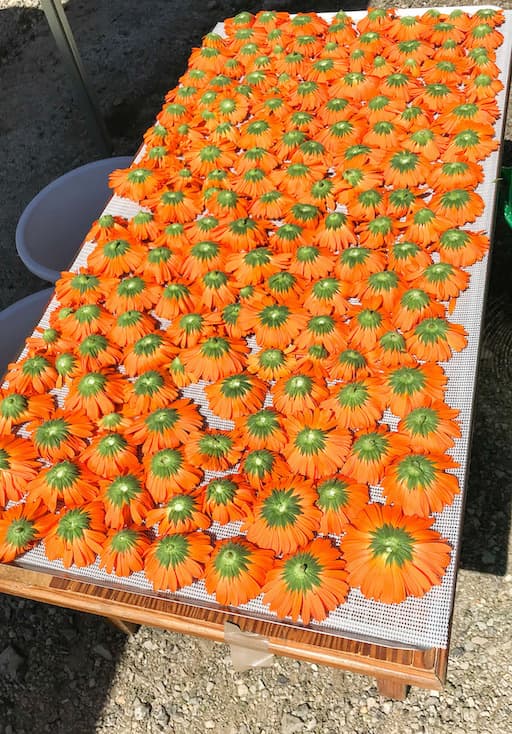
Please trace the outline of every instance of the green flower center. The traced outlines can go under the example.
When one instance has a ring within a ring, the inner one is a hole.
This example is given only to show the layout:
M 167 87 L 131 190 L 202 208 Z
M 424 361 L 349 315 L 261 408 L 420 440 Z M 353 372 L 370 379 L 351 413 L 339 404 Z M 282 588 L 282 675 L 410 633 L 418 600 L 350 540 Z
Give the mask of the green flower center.
M 147 179 L 151 177 L 152 173 L 150 169 L 139 168 L 128 172 L 127 178 L 131 183 L 135 184 L 139 184 L 144 183 Z
M 203 325 L 204 319 L 202 315 L 197 313 L 191 313 L 183 316 L 179 319 L 179 325 L 182 330 L 188 334 L 196 333 L 200 333 Z
M 287 322 L 290 314 L 290 309 L 284 305 L 269 305 L 260 311 L 259 319 L 261 324 L 269 328 L 279 328 Z
M 166 515 L 168 520 L 174 524 L 175 524 L 192 519 L 193 515 L 196 510 L 196 500 L 190 495 L 183 494 L 174 497 L 166 504 Z
M 302 513 L 300 498 L 293 489 L 283 490 L 273 489 L 270 495 L 264 501 L 262 505 L 261 513 L 269 526 L 283 528 L 293 526 L 298 518 Z
M 237 578 L 242 574 L 248 571 L 250 558 L 250 551 L 243 545 L 234 541 L 230 541 L 223 545 L 215 557 L 214 564 L 215 569 L 221 578 L 233 579 Z
M 335 478 L 329 479 L 319 484 L 317 489 L 319 497 L 317 504 L 322 511 L 327 512 L 331 511 L 334 512 L 347 505 L 349 501 L 348 484 L 341 480 Z
M 36 429 L 34 436 L 35 444 L 47 448 L 59 448 L 63 442 L 67 440 L 71 434 L 70 428 L 67 422 L 63 418 L 59 418 L 46 421 Z
M 5 537 L 6 544 L 18 549 L 22 549 L 30 543 L 36 538 L 36 530 L 33 522 L 24 518 L 13 519 L 8 528 Z
M 89 528 L 90 522 L 90 517 L 87 511 L 80 508 L 75 508 L 67 511 L 60 519 L 57 526 L 57 534 L 64 540 L 71 543 L 82 538 L 85 531 Z
M 35 377 L 41 375 L 48 367 L 49 369 L 50 363 L 43 356 L 39 355 L 34 356 L 29 358 L 24 362 L 22 369 L 23 374 L 31 377 Z
M 76 364 L 76 358 L 70 353 L 62 353 L 56 357 L 55 363 L 55 367 L 59 375 L 63 376 L 69 374 L 74 368 Z
M 389 380 L 391 388 L 396 395 L 412 395 L 420 391 L 425 387 L 426 381 L 424 373 L 419 369 L 412 367 L 405 367 L 394 370 L 391 374 Z
M 83 376 L 79 381 L 77 387 L 78 393 L 83 397 L 91 397 L 105 390 L 107 380 L 106 376 L 100 373 L 92 372 Z
M 414 538 L 410 533 L 401 528 L 395 527 L 385 522 L 382 526 L 371 532 L 372 539 L 370 546 L 371 550 L 374 556 L 382 556 L 386 565 L 396 565 L 400 567 L 413 560 Z
M 410 289 L 403 294 L 400 303 L 406 309 L 410 311 L 420 311 L 429 305 L 430 299 L 427 293 L 420 289 Z
M 163 433 L 173 428 L 173 427 L 178 421 L 180 417 L 178 411 L 172 408 L 161 408 L 154 411 L 147 416 L 144 421 L 149 431 L 153 433 Z
M 166 286 L 162 294 L 165 299 L 179 301 L 183 299 L 190 294 L 190 289 L 186 285 L 179 283 L 171 283 Z
M 72 278 L 71 283 L 71 287 L 81 293 L 85 293 L 92 290 L 96 289 L 99 285 L 99 278 L 94 275 L 90 275 L 82 273 L 77 275 Z
M 238 488 L 236 483 L 228 479 L 216 479 L 209 483 L 206 490 L 206 496 L 208 501 L 213 502 L 218 505 L 228 505 L 233 501 L 236 495 Z
M 137 540 L 137 532 L 129 528 L 125 528 L 115 533 L 110 541 L 110 546 L 113 551 L 117 553 L 126 553 L 131 551 L 136 546 Z
M 103 250 L 104 256 L 109 259 L 113 259 L 124 256 L 128 252 L 130 248 L 130 244 L 125 240 L 120 239 L 116 239 L 109 242 L 104 245 Z
M 345 350 L 340 353 L 338 359 L 338 363 L 348 365 L 357 370 L 364 368 L 366 365 L 366 359 L 363 354 L 356 350 Z
M 220 337 L 209 337 L 201 346 L 201 352 L 203 356 L 209 359 L 219 359 L 229 352 L 230 347 L 228 341 Z
M 362 407 L 369 399 L 368 387 L 362 382 L 354 382 L 345 385 L 340 389 L 337 395 L 337 400 L 341 406 L 351 408 Z
M 443 206 L 447 207 L 451 207 L 455 209 L 461 209 L 465 207 L 468 203 L 470 199 L 470 194 L 467 190 L 461 189 L 455 189 L 450 191 L 443 194 L 441 200 Z
M 271 473 L 275 462 L 274 457 L 271 452 L 265 449 L 253 451 L 247 454 L 244 464 L 244 469 L 247 474 L 262 479 L 267 474 Z
M 418 408 L 410 412 L 405 419 L 404 423 L 408 431 L 414 435 L 427 436 L 436 432 L 438 428 L 440 421 L 438 412 L 432 408 L 422 407 L 424 408 Z
M 98 305 L 92 304 L 88 304 L 80 307 L 76 310 L 74 316 L 77 322 L 81 324 L 85 323 L 90 324 L 94 321 L 99 318 L 100 314 L 100 309 Z
M 76 481 L 80 476 L 80 471 L 74 463 L 69 461 L 62 461 L 49 469 L 46 475 L 46 484 L 50 487 L 60 492 L 73 486 Z
M 418 489 L 424 489 L 431 486 L 436 476 L 436 472 L 434 462 L 427 457 L 420 454 L 414 454 L 400 460 L 397 467 L 397 472 L 399 480 L 411 491 Z
M 213 435 L 204 435 L 199 441 L 199 452 L 209 457 L 218 458 L 216 459 L 224 458 L 229 452 L 232 447 L 233 441 L 229 436 L 220 434 L 215 434 Z
M 148 371 L 137 378 L 133 385 L 134 393 L 139 396 L 152 396 L 158 393 L 160 389 L 164 386 L 164 378 L 158 371 Z
M 117 477 L 109 486 L 107 490 L 106 495 L 111 504 L 117 507 L 121 507 L 125 505 L 129 505 L 132 501 L 142 493 L 142 488 L 140 483 L 136 477 L 130 473 L 126 475 Z
M 415 332 L 422 343 L 427 344 L 433 344 L 439 341 L 446 341 L 449 327 L 448 323 L 444 319 L 438 318 L 428 318 L 416 325 Z
M 143 356 L 148 357 L 156 353 L 162 344 L 164 339 L 158 334 L 147 334 L 136 342 L 133 347 L 134 353 L 138 356 Z
M 392 271 L 381 271 L 383 272 L 374 273 L 369 276 L 369 283 L 373 290 L 377 292 L 383 292 L 381 291 L 390 292 L 398 286 L 398 275 Z
M 340 260 L 342 264 L 346 265 L 350 268 L 354 268 L 358 265 L 364 264 L 370 256 L 370 251 L 368 248 L 358 247 L 350 247 L 342 252 L 340 256 Z
M 440 262 L 429 266 L 425 269 L 424 274 L 427 280 L 432 283 L 440 283 L 446 281 L 453 273 L 453 267 L 450 263 Z
M 304 427 L 297 435 L 294 441 L 295 446 L 298 448 L 302 455 L 315 455 L 325 450 L 327 435 L 328 437 L 328 432 L 323 430 L 309 427 Z
M 469 234 L 460 229 L 451 229 L 444 232 L 440 237 L 440 241 L 443 247 L 452 250 L 458 250 L 464 248 L 470 240 Z
M 183 458 L 179 451 L 172 449 L 163 449 L 152 456 L 150 463 L 151 472 L 156 476 L 163 479 L 170 478 L 179 472 L 183 463 Z
M 97 446 L 97 450 L 100 456 L 107 458 L 111 458 L 125 451 L 127 447 L 127 440 L 121 435 L 117 433 L 111 433 L 100 439 Z
M 353 452 L 355 453 L 359 460 L 365 463 L 378 462 L 386 453 L 390 441 L 384 436 L 382 434 L 373 432 L 363 435 L 356 439 L 353 445 Z
M 228 399 L 235 399 L 243 397 L 252 391 L 252 384 L 250 379 L 247 375 L 243 374 L 234 375 L 224 379 L 221 384 L 221 393 Z
M 268 283 L 269 289 L 278 293 L 282 294 L 292 290 L 296 283 L 296 277 L 292 273 L 286 272 L 280 272 L 274 274 L 268 278 Z
M 377 311 L 369 309 L 363 309 L 357 316 L 357 320 L 359 325 L 362 329 L 369 330 L 375 330 L 381 325 L 383 316 Z
M 322 583 L 321 576 L 323 568 L 319 561 L 313 554 L 305 552 L 300 552 L 287 560 L 284 566 L 283 573 L 283 578 L 288 590 L 295 593 L 302 594 L 309 592 L 320 587 Z
M 181 534 L 173 534 L 165 536 L 159 540 L 155 555 L 158 561 L 161 566 L 167 568 L 171 567 L 175 568 L 185 562 L 189 554 L 189 542 L 185 536 Z
M 289 378 L 285 383 L 284 390 L 286 394 L 292 398 L 304 397 L 305 396 L 311 394 L 313 386 L 313 381 L 311 377 L 307 375 L 298 375 Z
M 79 345 L 79 353 L 83 356 L 87 356 L 95 358 L 103 351 L 107 349 L 108 343 L 107 339 L 102 335 L 94 334 L 85 338 Z
M 124 297 L 132 297 L 137 295 L 144 291 L 146 285 L 143 280 L 143 279 L 137 276 L 134 276 L 123 279 L 119 284 L 117 288 L 117 292 L 119 296 Z
M 0 403 L 0 414 L 5 418 L 16 419 L 25 412 L 28 406 L 28 400 L 24 395 L 18 394 L 12 394 L 5 397 Z
M 319 315 L 321 316 L 316 316 L 310 319 L 308 323 L 308 330 L 312 332 L 315 335 L 325 335 L 333 333 L 335 329 L 335 324 L 334 320 L 331 316 L 327 315 Z

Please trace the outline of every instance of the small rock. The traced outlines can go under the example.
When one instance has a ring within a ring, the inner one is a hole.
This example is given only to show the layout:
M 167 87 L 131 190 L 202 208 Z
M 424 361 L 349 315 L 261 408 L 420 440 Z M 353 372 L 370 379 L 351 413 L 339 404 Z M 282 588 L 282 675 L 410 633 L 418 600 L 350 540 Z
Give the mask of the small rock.
M 133 708 L 133 716 L 136 721 L 142 721 L 150 715 L 151 711 L 151 705 L 148 703 L 135 700 L 136 702 Z
M 281 724 L 281 734 L 294 734 L 303 731 L 304 727 L 304 722 L 299 718 L 291 714 L 285 714 L 282 719 Z
M 169 723 L 170 717 L 168 713 L 162 704 L 158 704 L 152 708 L 152 715 L 155 719 L 155 720 L 164 725 L 166 725 Z
M 277 683 L 281 685 L 285 685 L 289 684 L 290 680 L 288 677 L 282 674 L 278 674 L 277 679 Z
M 366 700 L 366 705 L 368 710 L 369 710 L 376 707 L 378 704 L 377 700 L 376 699 L 372 697 L 368 697 Z
M 305 703 L 300 704 L 298 707 L 293 710 L 293 714 L 298 717 L 303 721 L 308 717 L 310 712 L 310 708 L 309 704 Z
M 208 720 L 204 722 L 204 725 L 205 729 L 209 729 L 210 730 L 215 728 L 215 722 L 212 720 Z
M 97 655 L 108 661 L 112 661 L 112 655 L 108 649 L 103 645 L 102 644 L 98 644 L 93 647 L 93 652 Z
M 0 654 L 0 674 L 6 674 L 12 678 L 16 678 L 20 668 L 24 662 L 24 659 L 13 646 L 9 645 Z
M 393 708 L 393 703 L 390 701 L 385 701 L 382 705 L 381 707 L 383 712 L 387 715 L 388 715 L 392 712 Z
M 239 683 L 237 687 L 237 693 L 239 697 L 245 697 L 249 694 L 249 689 L 245 683 Z

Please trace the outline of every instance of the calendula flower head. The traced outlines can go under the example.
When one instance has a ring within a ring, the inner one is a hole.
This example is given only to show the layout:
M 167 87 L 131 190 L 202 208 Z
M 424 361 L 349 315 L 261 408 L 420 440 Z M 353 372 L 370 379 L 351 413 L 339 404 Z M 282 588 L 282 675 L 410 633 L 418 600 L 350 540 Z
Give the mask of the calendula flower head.
M 36 476 L 40 466 L 36 459 L 37 455 L 31 443 L 26 439 L 12 435 L 10 436 L 0 436 L 0 507 L 4 508 L 8 501 L 15 502 L 21 499 L 26 490 L 28 482 Z
M 151 542 L 145 530 L 141 526 L 134 525 L 118 529 L 109 529 L 100 556 L 100 567 L 110 574 L 114 573 L 118 576 L 125 577 L 143 570 L 144 564 L 143 557 Z
M 95 475 L 91 472 L 79 461 L 62 460 L 42 469 L 27 487 L 29 502 L 40 502 L 52 512 L 56 511 L 57 507 L 62 503 L 67 507 L 78 507 L 96 498 L 98 491 Z
M 211 544 L 208 536 L 202 533 L 182 533 L 164 535 L 156 539 L 149 547 L 144 554 L 144 568 L 146 575 L 156 589 L 175 591 L 182 587 L 190 584 L 195 580 L 203 576 L 205 564 L 211 554 Z
M 9 563 L 28 550 L 42 538 L 42 528 L 41 524 L 46 512 L 45 507 L 37 502 L 14 505 L 0 514 L 0 562 Z

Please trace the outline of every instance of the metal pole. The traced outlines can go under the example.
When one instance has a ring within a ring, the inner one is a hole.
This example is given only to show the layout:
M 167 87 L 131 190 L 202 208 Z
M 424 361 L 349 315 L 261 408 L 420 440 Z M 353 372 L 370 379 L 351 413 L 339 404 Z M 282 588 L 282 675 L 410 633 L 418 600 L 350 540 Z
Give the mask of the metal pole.
M 87 83 L 87 79 L 73 35 L 62 6 L 61 0 L 41 0 L 41 5 L 53 36 L 73 83 L 74 89 L 84 113 L 89 131 L 102 153 L 109 156 L 112 151 L 112 145 L 102 116 L 92 91 Z

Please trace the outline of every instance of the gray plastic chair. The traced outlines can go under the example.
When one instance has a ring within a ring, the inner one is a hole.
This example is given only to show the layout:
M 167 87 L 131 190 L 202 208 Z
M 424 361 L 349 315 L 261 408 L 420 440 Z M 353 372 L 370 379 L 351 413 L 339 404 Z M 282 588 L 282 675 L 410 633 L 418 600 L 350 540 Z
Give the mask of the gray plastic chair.
M 72 170 L 50 183 L 33 198 L 22 213 L 16 229 L 16 247 L 21 260 L 30 271 L 44 280 L 55 283 L 62 271 L 67 270 L 73 261 L 84 238 L 93 222 L 102 212 L 112 193 L 108 186 L 108 177 L 113 170 L 128 167 L 132 161 L 132 157 L 115 157 L 92 162 Z
M 16 359 L 23 347 L 25 341 L 32 333 L 53 295 L 53 288 L 48 288 L 21 299 L 0 312 L 0 385 L 9 363 Z

